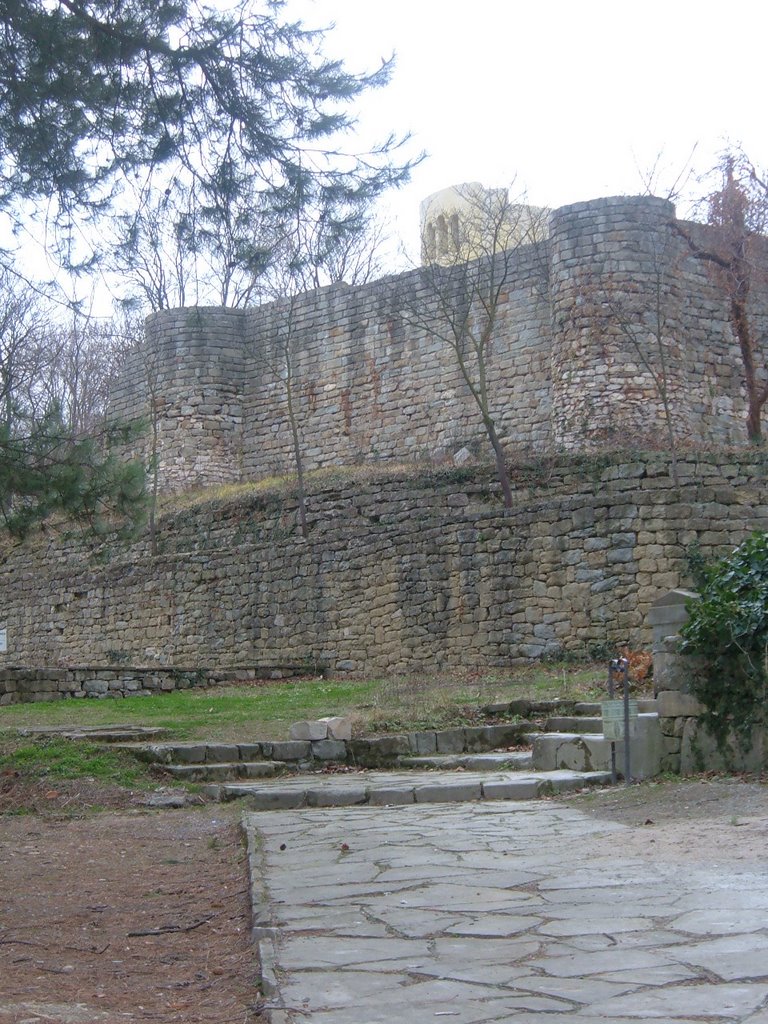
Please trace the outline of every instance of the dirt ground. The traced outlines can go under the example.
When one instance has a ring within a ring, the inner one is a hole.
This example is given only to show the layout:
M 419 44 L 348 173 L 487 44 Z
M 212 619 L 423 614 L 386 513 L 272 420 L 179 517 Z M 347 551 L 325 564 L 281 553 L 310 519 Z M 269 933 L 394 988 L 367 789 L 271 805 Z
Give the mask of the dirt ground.
M 85 783 L 61 784 L 54 791 L 25 780 L 6 780 L 0 794 L 0 916 L 0 1024 L 78 1024 L 149 1021 L 218 1024 L 255 1024 L 260 1020 L 257 966 L 250 940 L 246 865 L 236 805 L 151 810 L 141 805 L 147 796 Z M 739 777 L 660 782 L 575 795 L 571 803 L 589 815 L 630 825 L 622 843 L 623 851 L 654 849 L 654 857 L 715 859 L 727 847 L 729 861 L 764 857 L 768 844 L 768 783 Z M 94 803 L 107 809 L 93 812 Z
M 138 798 L 119 792 L 82 793 L 82 785 L 32 793 L 27 783 L 26 801 L 39 804 L 37 813 L 0 814 L 0 1024 L 80 1024 L 145 1021 L 227 1024 L 255 1024 L 259 1019 L 256 961 L 250 939 L 246 863 L 236 808 L 218 805 L 152 810 L 137 805 Z M 100 805 L 127 805 L 119 809 L 87 813 L 87 800 L 97 796 Z
M 591 816 L 620 822 L 630 826 L 621 841 L 622 853 L 645 855 L 652 846 L 654 859 L 715 864 L 721 862 L 730 866 L 739 861 L 766 860 L 768 848 L 768 778 L 734 776 L 651 782 L 629 787 L 609 788 L 575 796 L 572 804 Z

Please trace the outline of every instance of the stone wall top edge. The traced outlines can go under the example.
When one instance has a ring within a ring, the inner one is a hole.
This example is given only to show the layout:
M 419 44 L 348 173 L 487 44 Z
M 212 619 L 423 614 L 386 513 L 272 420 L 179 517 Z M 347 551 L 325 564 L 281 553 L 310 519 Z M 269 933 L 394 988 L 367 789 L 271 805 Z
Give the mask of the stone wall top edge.
M 388 293 L 394 296 L 395 290 L 408 291 L 411 287 L 418 292 L 424 273 L 424 267 L 413 267 L 402 271 L 386 275 L 360 285 L 352 285 L 342 282 L 298 293 L 294 298 L 304 308 L 318 307 L 333 308 L 337 302 L 349 308 L 356 304 L 376 299 Z M 287 300 L 280 299 L 240 308 L 221 306 L 184 306 L 153 312 L 145 318 L 147 329 L 177 324 L 178 320 L 196 311 L 210 315 L 231 315 L 235 319 L 248 323 L 270 315 L 271 311 L 278 311 Z M 532 270 L 539 270 L 541 265 L 536 253 L 545 246 L 547 242 L 535 242 L 515 247 L 514 256 L 523 271 L 530 262 Z
M 672 217 L 675 215 L 675 206 L 671 201 L 662 197 L 643 195 L 619 195 L 615 196 L 602 197 L 566 205 L 553 210 L 551 216 L 553 222 L 562 217 L 569 218 L 582 212 L 593 212 L 608 208 L 645 208 L 659 210 L 668 209 Z
M 387 473 L 386 468 L 361 480 L 345 480 L 318 482 L 310 494 L 327 499 L 334 494 L 340 500 L 366 496 L 389 500 L 389 493 L 408 489 L 418 492 L 485 490 L 497 488 L 497 481 L 493 467 L 489 465 L 478 465 L 463 470 L 413 467 L 412 472 Z M 567 453 L 518 462 L 509 466 L 513 487 L 540 486 L 539 479 L 546 476 L 553 482 L 567 480 L 570 474 L 577 473 L 584 484 L 612 482 L 602 479 L 605 473 L 616 468 L 641 467 L 654 470 L 652 476 L 669 469 L 671 458 L 661 453 L 624 452 L 619 451 L 593 454 Z M 196 515 L 203 509 L 213 514 L 225 508 L 274 506 L 276 501 L 283 503 L 295 501 L 295 495 L 274 490 L 246 490 L 242 494 L 223 499 L 204 499 L 199 502 L 168 514 L 172 518 Z M 768 453 L 742 449 L 706 450 L 677 458 L 678 471 L 684 478 L 687 467 L 695 477 L 697 467 L 703 464 L 757 467 L 768 472 Z M 593 468 L 595 476 L 587 478 L 583 472 L 585 468 Z
M 182 319 L 185 326 L 189 326 L 188 320 L 191 314 L 198 313 L 202 315 L 230 318 L 234 323 L 241 322 L 246 319 L 250 310 L 245 308 L 222 306 L 204 306 L 191 305 L 187 306 L 180 306 L 154 311 L 146 316 L 144 322 L 146 330 L 157 327 L 172 325 L 176 326 Z

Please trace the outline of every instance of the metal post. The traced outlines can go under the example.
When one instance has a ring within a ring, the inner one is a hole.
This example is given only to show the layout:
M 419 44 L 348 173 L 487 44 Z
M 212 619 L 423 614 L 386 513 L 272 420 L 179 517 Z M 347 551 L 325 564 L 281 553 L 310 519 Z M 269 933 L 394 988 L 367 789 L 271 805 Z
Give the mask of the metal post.
M 608 675 L 608 696 L 611 701 L 614 697 L 614 672 L 616 665 L 616 660 L 614 659 L 609 662 Z M 617 782 L 616 751 L 616 743 L 612 740 L 610 744 L 611 756 L 611 781 L 614 786 Z
M 628 678 L 629 664 L 627 658 L 620 658 L 619 663 L 623 678 L 624 725 L 624 771 L 625 785 L 630 785 L 632 781 L 631 777 L 630 762 L 630 717 L 629 694 L 629 682 Z

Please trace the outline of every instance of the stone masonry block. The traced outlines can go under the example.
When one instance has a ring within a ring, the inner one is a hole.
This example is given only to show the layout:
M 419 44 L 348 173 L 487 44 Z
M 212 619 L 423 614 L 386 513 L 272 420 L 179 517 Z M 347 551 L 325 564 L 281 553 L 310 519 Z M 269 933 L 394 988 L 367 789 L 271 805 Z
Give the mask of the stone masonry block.
M 325 740 L 328 735 L 328 726 L 327 721 L 315 721 L 302 721 L 292 724 L 289 729 L 289 736 L 291 740 L 302 741 L 312 741 Z
M 386 766 L 397 762 L 399 757 L 410 754 L 411 749 L 408 735 L 399 735 L 354 739 L 349 744 L 352 756 L 358 764 L 369 767 Z
M 437 744 L 436 733 L 432 730 L 409 733 L 410 748 L 412 753 L 416 755 L 424 756 L 433 754 L 437 752 Z
M 320 760 L 344 762 L 348 759 L 348 745 L 342 740 L 324 739 L 311 742 L 312 757 Z
M 455 729 L 436 731 L 436 746 L 438 754 L 449 754 L 462 753 L 465 748 L 465 730 L 460 728 Z
M 352 728 L 350 718 L 343 716 L 336 716 L 319 719 L 319 723 L 325 723 L 327 727 L 327 734 L 330 739 L 345 741 L 350 741 L 352 733 Z
M 308 741 L 300 741 L 291 740 L 287 741 L 277 742 L 272 743 L 271 755 L 273 759 L 281 761 L 297 761 L 308 759 L 311 755 L 311 743 Z
M 659 718 L 676 718 L 700 715 L 705 709 L 697 699 L 690 694 L 673 689 L 660 691 L 657 695 Z

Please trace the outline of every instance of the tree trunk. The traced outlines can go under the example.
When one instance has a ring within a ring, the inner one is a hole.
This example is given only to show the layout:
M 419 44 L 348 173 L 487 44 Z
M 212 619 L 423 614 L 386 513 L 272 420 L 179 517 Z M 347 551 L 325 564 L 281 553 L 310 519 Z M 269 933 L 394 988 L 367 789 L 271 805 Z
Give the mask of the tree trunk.
M 484 424 L 494 452 L 496 468 L 503 495 L 505 509 L 511 509 L 513 504 L 511 482 L 503 448 L 496 432 L 494 421 L 489 416 L 484 416 Z

